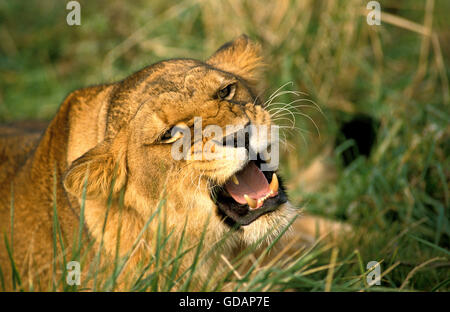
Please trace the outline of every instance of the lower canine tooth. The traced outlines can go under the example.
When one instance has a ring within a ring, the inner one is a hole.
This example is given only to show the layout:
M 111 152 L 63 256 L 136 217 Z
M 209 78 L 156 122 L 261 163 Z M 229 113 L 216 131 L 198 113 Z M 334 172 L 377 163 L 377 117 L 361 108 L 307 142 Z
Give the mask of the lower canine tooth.
M 248 204 L 250 208 L 254 208 L 253 209 L 257 207 L 257 201 L 251 198 L 246 194 L 245 193 L 244 197 Z
M 271 191 L 274 193 L 278 191 L 279 185 L 278 179 L 276 174 L 274 173 L 273 172 L 272 180 L 269 186 Z

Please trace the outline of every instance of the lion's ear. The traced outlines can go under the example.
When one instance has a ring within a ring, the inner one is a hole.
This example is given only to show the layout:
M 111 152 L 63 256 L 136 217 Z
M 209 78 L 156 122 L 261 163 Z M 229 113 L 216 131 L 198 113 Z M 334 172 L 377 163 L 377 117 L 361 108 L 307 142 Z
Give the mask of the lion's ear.
M 207 59 L 206 63 L 219 69 L 232 73 L 241 77 L 252 85 L 255 85 L 259 82 L 261 70 L 264 64 L 260 45 L 250 40 L 247 35 L 243 34 L 232 41 L 226 43 L 215 52 L 211 57 Z
M 86 184 L 86 199 L 102 198 L 106 199 L 110 195 L 115 196 L 125 184 L 126 180 L 126 162 L 124 148 L 118 146 L 118 142 L 104 141 L 96 146 L 74 161 L 66 173 L 63 183 L 68 192 L 78 197 L 82 197 L 83 190 Z

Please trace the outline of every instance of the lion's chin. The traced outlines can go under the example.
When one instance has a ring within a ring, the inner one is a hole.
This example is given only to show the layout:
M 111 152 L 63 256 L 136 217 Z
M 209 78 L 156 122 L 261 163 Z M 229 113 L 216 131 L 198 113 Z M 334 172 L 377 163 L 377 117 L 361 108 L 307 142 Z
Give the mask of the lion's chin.
M 237 233 L 241 242 L 246 245 L 255 244 L 261 244 L 270 243 L 282 233 L 283 234 L 295 216 L 300 212 L 296 209 L 288 202 L 285 203 L 277 207 L 277 209 L 256 219 L 249 225 L 240 227 Z

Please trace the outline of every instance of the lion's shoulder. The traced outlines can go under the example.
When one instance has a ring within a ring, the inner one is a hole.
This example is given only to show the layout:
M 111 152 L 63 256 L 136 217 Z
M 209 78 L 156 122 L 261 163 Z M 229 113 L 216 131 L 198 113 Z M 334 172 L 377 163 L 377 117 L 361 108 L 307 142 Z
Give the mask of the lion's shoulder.
M 5 125 L 0 125 L 0 181 L 4 180 L 16 171 L 24 162 L 30 153 L 38 143 L 40 138 L 46 127 L 47 123 L 45 122 L 39 122 L 33 121 L 31 122 L 21 122 Z

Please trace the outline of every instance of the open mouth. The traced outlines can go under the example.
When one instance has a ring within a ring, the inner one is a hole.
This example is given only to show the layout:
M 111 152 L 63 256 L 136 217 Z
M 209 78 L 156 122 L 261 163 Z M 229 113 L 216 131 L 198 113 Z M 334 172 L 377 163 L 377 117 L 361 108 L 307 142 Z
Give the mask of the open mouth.
M 233 175 L 224 185 L 215 187 L 211 195 L 219 210 L 219 214 L 225 217 L 226 224 L 244 226 L 250 224 L 262 215 L 275 211 L 279 206 L 287 201 L 287 197 L 283 187 L 281 179 L 272 171 L 262 171 L 260 168 L 262 161 L 258 159 L 255 161 L 249 161 L 243 169 Z

